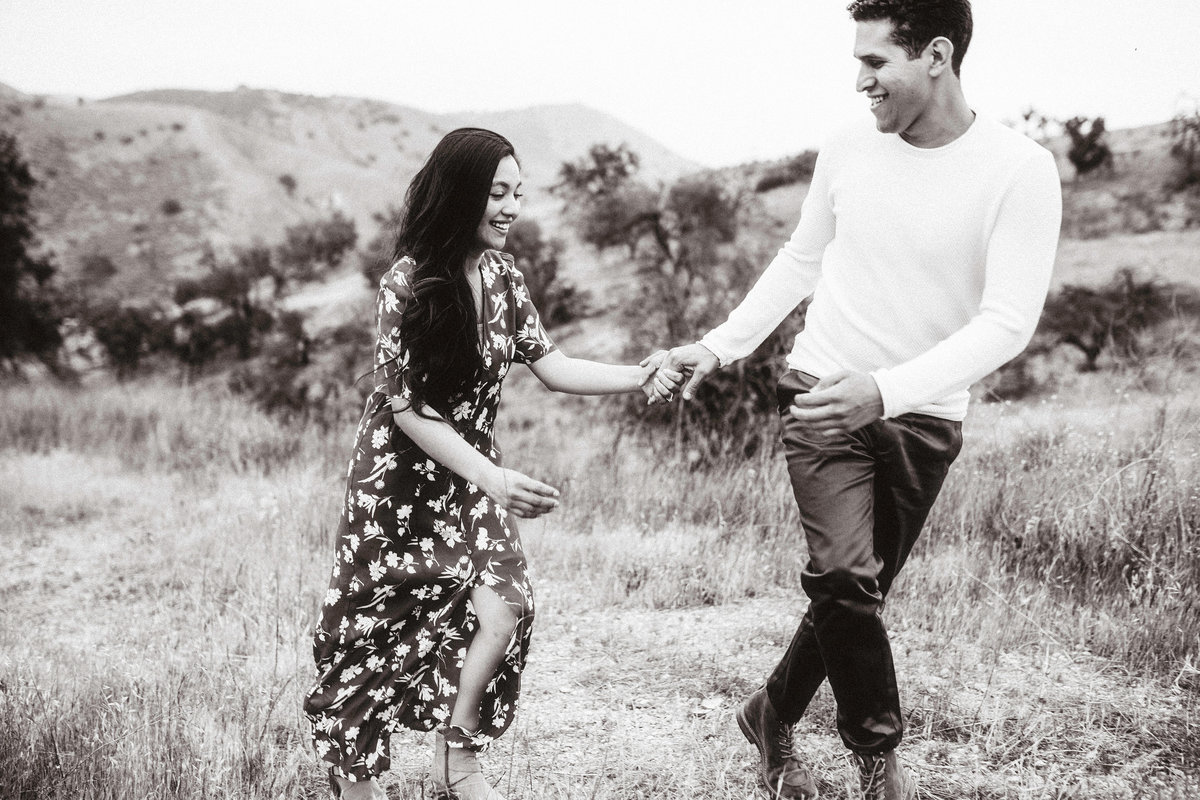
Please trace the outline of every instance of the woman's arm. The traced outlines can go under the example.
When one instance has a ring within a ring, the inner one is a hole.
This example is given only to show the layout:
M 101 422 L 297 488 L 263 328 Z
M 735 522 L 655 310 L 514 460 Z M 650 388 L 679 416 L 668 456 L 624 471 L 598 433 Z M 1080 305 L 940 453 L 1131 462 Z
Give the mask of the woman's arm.
M 647 391 L 646 387 L 665 357 L 667 351 L 659 351 L 639 365 L 616 365 L 569 357 L 556 349 L 528 365 L 537 378 L 548 388 L 553 391 L 579 395 L 598 395 L 631 392 L 641 389 Z
M 548 512 L 557 506 L 558 490 L 516 471 L 499 467 L 465 441 L 459 433 L 442 418 L 430 419 L 417 414 L 411 407 L 403 406 L 404 401 L 394 397 L 392 401 L 394 418 L 397 425 L 408 437 L 430 457 L 466 480 L 480 487 L 492 500 L 521 517 L 532 518 Z M 428 413 L 437 414 L 429 408 Z

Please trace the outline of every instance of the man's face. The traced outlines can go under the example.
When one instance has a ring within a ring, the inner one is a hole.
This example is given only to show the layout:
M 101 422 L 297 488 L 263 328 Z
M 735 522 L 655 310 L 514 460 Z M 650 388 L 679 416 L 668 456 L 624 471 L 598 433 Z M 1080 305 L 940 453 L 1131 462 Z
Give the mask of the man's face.
M 911 134 L 933 107 L 933 82 L 929 72 L 928 48 L 916 58 L 910 59 L 906 51 L 891 39 L 895 24 L 889 20 L 857 21 L 854 56 L 861 63 L 855 90 L 867 93 L 878 130 L 885 133 Z

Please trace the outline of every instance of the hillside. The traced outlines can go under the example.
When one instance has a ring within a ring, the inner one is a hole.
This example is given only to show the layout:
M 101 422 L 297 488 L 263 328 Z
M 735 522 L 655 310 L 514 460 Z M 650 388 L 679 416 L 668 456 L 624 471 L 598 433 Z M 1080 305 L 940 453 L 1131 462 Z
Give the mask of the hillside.
M 1063 183 L 1064 220 L 1054 278 L 1055 283 L 1103 283 L 1118 269 L 1129 268 L 1172 281 L 1200 284 L 1200 231 L 1194 199 L 1190 204 L 1185 194 L 1165 191 L 1176 162 L 1170 155 L 1170 122 L 1108 131 L 1106 138 L 1114 157 L 1113 170 L 1079 177 L 1066 156 L 1069 144 L 1065 136 L 1053 137 L 1044 144 L 1054 153 Z M 793 183 L 755 195 L 763 213 L 756 225 L 762 236 L 774 236 L 781 245 L 795 225 L 809 184 Z M 787 159 L 728 168 L 719 173 L 725 180 L 747 187 Z
M 438 114 L 362 98 L 317 97 L 246 88 L 230 92 L 155 90 L 94 101 L 32 97 L 0 84 L 0 127 L 15 134 L 40 183 L 35 199 L 45 243 L 55 251 L 65 274 L 72 274 L 86 255 L 101 253 L 118 264 L 115 287 L 136 294 L 179 277 L 192 267 L 205 241 L 217 248 L 278 240 L 285 226 L 339 210 L 356 220 L 362 244 L 376 232 L 372 215 L 400 202 L 405 186 L 442 134 L 463 124 L 492 127 L 507 135 L 518 149 L 532 195 L 527 211 L 532 217 L 553 217 L 558 204 L 544 195 L 562 161 L 581 157 L 594 142 L 627 143 L 642 156 L 644 174 L 665 181 L 696 168 L 643 134 L 613 118 L 584 106 L 552 106 L 499 112 Z

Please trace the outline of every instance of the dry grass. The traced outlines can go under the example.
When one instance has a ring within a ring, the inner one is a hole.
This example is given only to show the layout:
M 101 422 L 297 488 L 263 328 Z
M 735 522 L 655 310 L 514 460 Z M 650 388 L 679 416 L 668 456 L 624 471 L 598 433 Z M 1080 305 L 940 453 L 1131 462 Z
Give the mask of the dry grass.
M 75 392 L 45 386 L 0 389 L 0 531 L 12 559 L 0 579 L 0 796 L 17 798 L 324 797 L 319 769 L 309 753 L 298 701 L 309 678 L 308 632 L 325 578 L 350 431 L 286 427 L 213 390 L 152 384 Z M 904 753 L 930 798 L 1184 798 L 1200 792 L 1196 605 L 1196 415 L 1184 397 L 1097 395 L 1094 389 L 1068 401 L 975 408 L 965 450 L 918 553 L 898 583 L 888 610 L 910 728 Z M 523 527 L 539 595 L 539 615 L 522 714 L 488 758 L 488 770 L 513 798 L 747 798 L 754 795 L 753 754 L 732 723 L 732 710 L 769 670 L 804 608 L 796 577 L 804 559 L 780 463 L 769 458 L 714 473 L 693 472 L 644 447 L 631 432 L 616 440 L 597 402 L 548 403 L 529 385 L 516 381 L 506 399 L 504 444 L 512 465 L 546 476 L 565 490 L 562 512 Z M 799 729 L 804 750 L 823 777 L 826 797 L 847 799 L 852 775 L 832 727 L 833 705 L 824 691 Z M 392 799 L 424 797 L 425 741 L 408 734 L 397 738 L 389 791 Z M 1012 537 L 1032 531 L 1038 546 L 1016 556 Z M 1154 470 L 1156 490 L 1142 491 Z

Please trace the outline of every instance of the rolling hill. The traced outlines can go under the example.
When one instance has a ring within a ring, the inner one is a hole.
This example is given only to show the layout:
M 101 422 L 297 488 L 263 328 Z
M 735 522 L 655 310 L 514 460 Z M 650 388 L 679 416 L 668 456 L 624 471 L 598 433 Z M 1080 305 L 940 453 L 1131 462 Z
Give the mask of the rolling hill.
M 286 226 L 339 211 L 357 221 L 361 244 L 376 232 L 374 214 L 400 202 L 406 185 L 443 133 L 463 125 L 490 127 L 507 135 L 518 149 L 531 195 L 525 211 L 534 218 L 553 219 L 559 204 L 545 193 L 563 161 L 581 157 L 593 143 L 627 144 L 641 156 L 644 177 L 666 181 L 697 168 L 651 138 L 605 114 L 577 104 L 495 112 L 436 114 L 370 99 L 308 96 L 244 87 L 228 92 L 162 89 L 91 101 L 82 98 L 34 97 L 0 83 L 0 128 L 14 133 L 39 182 L 35 200 L 43 242 L 54 250 L 64 274 L 71 275 L 87 255 L 105 255 L 118 265 L 115 287 L 136 294 L 187 274 L 205 242 L 217 248 L 278 240 Z

